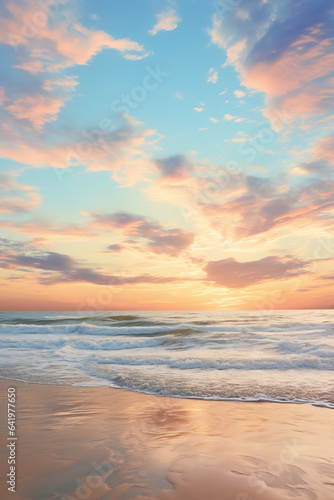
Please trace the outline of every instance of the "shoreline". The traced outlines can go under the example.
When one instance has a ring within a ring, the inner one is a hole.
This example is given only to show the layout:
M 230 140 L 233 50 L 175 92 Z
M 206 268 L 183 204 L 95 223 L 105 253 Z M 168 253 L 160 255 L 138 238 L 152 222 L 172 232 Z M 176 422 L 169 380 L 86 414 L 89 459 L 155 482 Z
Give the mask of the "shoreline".
M 17 390 L 17 489 L 15 494 L 7 491 L 5 481 L 0 481 L 0 490 L 4 492 L 2 498 L 44 500 L 51 498 L 71 500 L 85 498 L 89 500 L 142 500 L 146 499 L 165 500 L 258 500 L 280 500 L 293 498 L 326 500 L 334 495 L 334 435 L 330 414 L 325 409 L 305 404 L 249 403 L 187 399 L 155 396 L 102 386 L 98 387 L 82 387 L 34 384 L 0 379 L 1 395 L 1 415 L 6 415 L 7 389 L 12 384 Z M 6 452 L 1 455 L 1 470 L 7 471 Z M 2 428 L 2 441 L 6 438 L 6 428 Z
M 159 398 L 163 398 L 181 400 L 207 401 L 210 402 L 223 402 L 257 404 L 263 404 L 267 403 L 271 404 L 288 405 L 307 405 L 330 410 L 334 409 L 333 403 L 329 403 L 305 400 L 285 401 L 272 399 L 258 398 L 260 399 L 223 398 L 191 396 L 167 395 L 150 392 L 141 391 L 136 389 L 113 386 L 107 384 L 91 385 L 85 385 L 57 384 L 53 383 L 27 382 L 25 381 L 7 378 L 0 376 L 0 381 L 8 381 L 23 384 L 59 387 L 86 388 L 92 389 L 95 388 L 104 388 L 114 390 L 121 391 L 155 397 Z

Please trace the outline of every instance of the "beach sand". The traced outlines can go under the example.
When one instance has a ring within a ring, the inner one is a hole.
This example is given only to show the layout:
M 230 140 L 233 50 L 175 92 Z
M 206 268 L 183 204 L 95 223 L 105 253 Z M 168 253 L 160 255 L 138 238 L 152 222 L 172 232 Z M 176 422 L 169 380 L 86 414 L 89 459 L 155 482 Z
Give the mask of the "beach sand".
M 126 500 L 130 499 L 181 500 L 235 500 L 334 499 L 334 439 L 333 410 L 308 405 L 190 400 L 152 396 L 104 387 L 77 387 L 30 384 L 1 380 L 1 477 L 0 490 L 2 499 L 67 500 Z M 16 445 L 17 475 L 16 493 L 8 492 L 3 472 L 8 472 L 6 440 L 7 387 L 15 386 L 17 393 L 17 441 Z

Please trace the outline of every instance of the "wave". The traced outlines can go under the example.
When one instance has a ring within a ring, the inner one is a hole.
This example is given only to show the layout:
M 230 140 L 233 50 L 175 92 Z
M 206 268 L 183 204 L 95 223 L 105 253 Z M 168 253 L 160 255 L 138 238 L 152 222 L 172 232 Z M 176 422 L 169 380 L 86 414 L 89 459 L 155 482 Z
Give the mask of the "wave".
M 312 401 L 320 405 L 334 401 L 334 311 L 310 312 L 307 316 L 301 312 L 260 313 L 254 312 L 131 312 L 127 311 L 38 313 L 0 313 L 0 347 L 4 351 L 0 361 L 0 376 L 34 382 L 78 385 L 106 385 L 160 395 L 221 399 L 296 402 Z
M 165 358 L 151 357 L 127 357 L 123 356 L 119 357 L 94 358 L 94 361 L 98 364 L 134 366 L 149 366 L 164 365 L 170 368 L 182 370 L 243 370 L 247 371 L 260 370 L 295 370 L 299 369 L 326 370 L 334 371 L 334 360 L 312 358 L 306 359 L 294 358 L 287 361 L 283 361 L 279 358 L 274 360 L 233 360 L 224 359 L 212 361 L 208 361 L 198 358 L 192 358 L 178 359 L 163 357 Z
M 61 325 L 54 325 L 34 324 L 34 328 L 27 324 L 21 323 L 16 324 L 4 323 L 0 324 L 0 334 L 3 333 L 28 334 L 67 334 L 90 335 L 116 335 L 157 336 L 162 336 L 167 334 L 184 335 L 195 334 L 204 330 L 193 328 L 189 328 L 188 326 L 176 328 L 172 324 L 169 328 L 164 325 L 157 326 L 150 324 L 142 326 L 133 325 L 126 327 L 118 326 L 106 326 L 86 323 L 85 321 L 79 324 L 70 324 L 66 323 Z
M 105 320 L 118 321 L 130 321 L 135 320 L 140 318 L 139 316 L 129 315 L 117 315 L 113 316 L 108 316 L 104 317 Z
M 334 358 L 334 345 L 330 345 L 322 343 L 318 344 L 317 345 L 305 342 L 300 344 L 296 343 L 288 342 L 281 342 L 277 347 L 278 350 L 289 353 L 300 354 L 311 354 L 321 358 Z

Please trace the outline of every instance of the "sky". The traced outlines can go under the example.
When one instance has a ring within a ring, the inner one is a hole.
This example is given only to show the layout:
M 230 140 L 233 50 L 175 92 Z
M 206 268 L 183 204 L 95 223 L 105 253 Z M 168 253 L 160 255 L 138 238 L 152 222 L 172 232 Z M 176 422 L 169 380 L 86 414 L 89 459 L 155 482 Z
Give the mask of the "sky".
M 332 0 L 212 0 L 109 0 L 83 1 L 70 0 L 5 0 L 0 7 L 0 102 L 1 106 L 0 173 L 1 310 L 267 310 L 332 308 L 334 304 L 334 247 L 333 224 L 334 184 L 333 92 L 334 74 L 333 30 L 334 8 Z

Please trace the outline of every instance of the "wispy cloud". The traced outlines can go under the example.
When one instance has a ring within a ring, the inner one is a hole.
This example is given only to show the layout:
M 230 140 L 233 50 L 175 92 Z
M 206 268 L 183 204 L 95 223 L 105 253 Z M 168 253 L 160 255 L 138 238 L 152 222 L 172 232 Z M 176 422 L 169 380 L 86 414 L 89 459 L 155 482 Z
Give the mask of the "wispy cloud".
M 178 90 L 176 92 L 175 90 L 174 97 L 180 100 L 183 100 L 184 98 L 184 96 L 182 92 Z
M 166 228 L 160 223 L 134 214 L 123 212 L 109 214 L 101 214 L 95 213 L 90 216 L 92 220 L 94 228 L 101 228 L 104 230 L 114 231 L 118 236 L 122 235 L 130 240 L 131 247 L 136 249 L 143 250 L 157 254 L 163 254 L 175 257 L 184 252 L 194 241 L 195 236 L 193 232 L 183 230 L 176 228 L 172 229 Z
M 14 214 L 25 213 L 35 209 L 41 204 L 41 197 L 34 187 L 27 185 L 20 184 L 16 179 L 18 174 L 13 172 L 11 173 L 0 174 L 0 214 Z
M 209 261 L 203 270 L 207 273 L 207 279 L 215 284 L 229 288 L 243 288 L 254 285 L 261 282 L 268 281 L 275 281 L 283 279 L 288 279 L 306 273 L 309 262 L 289 257 L 282 257 L 270 256 L 254 261 L 239 262 L 233 258 L 229 258 L 216 261 Z
M 234 93 L 235 96 L 240 99 L 241 98 L 245 96 L 246 95 L 245 92 L 244 92 L 240 90 L 235 90 Z
M 194 107 L 194 110 L 197 112 L 202 112 L 204 109 L 204 103 L 202 100 L 197 107 Z
M 127 38 L 117 39 L 102 31 L 98 31 L 87 28 L 78 21 L 72 3 L 67 3 L 65 7 L 61 7 L 57 2 L 58 9 L 50 10 L 48 14 L 32 0 L 24 0 L 17 2 L 9 0 L 5 7 L 7 14 L 0 18 L 0 42 L 14 47 L 19 59 L 17 66 L 32 73 L 37 73 L 42 71 L 57 72 L 62 69 L 75 65 L 87 64 L 97 53 L 104 49 L 112 49 L 117 51 L 125 57 L 130 59 L 134 58 L 139 59 L 149 55 L 143 46 Z M 39 18 L 44 18 L 45 22 L 41 23 Z
M 333 13 L 333 3 L 329 0 L 324 0 L 317 4 L 310 0 L 305 0 L 296 3 L 292 0 L 285 2 L 247 2 L 242 5 L 242 17 L 239 9 L 231 9 L 222 17 L 214 14 L 212 27 L 209 31 L 212 42 L 227 51 L 227 63 L 233 66 L 240 73 L 243 86 L 267 94 L 265 115 L 269 118 L 276 129 L 282 125 L 281 115 L 285 115 L 286 120 L 291 121 L 301 117 L 305 118 L 327 112 L 333 95 L 332 72 L 334 61 L 331 20 Z
M 64 283 L 87 283 L 106 286 L 121 286 L 143 284 L 154 284 L 169 283 L 177 281 L 177 278 L 169 277 L 145 275 L 130 276 L 114 275 L 107 274 L 90 267 L 86 267 L 75 259 L 66 254 L 55 252 L 35 251 L 31 254 L 10 252 L 2 254 L 0 261 L 0 267 L 7 269 L 28 268 L 32 268 L 42 273 L 36 276 L 39 282 L 44 285 L 54 285 Z
M 161 31 L 171 31 L 177 28 L 178 25 L 181 20 L 173 8 L 168 8 L 157 15 L 157 22 L 150 31 L 149 29 L 149 33 L 152 37 Z
M 15 117 L 20 120 L 26 120 L 39 130 L 46 122 L 50 122 L 56 120 L 60 109 L 65 104 L 64 100 L 54 98 L 54 97 L 43 95 L 39 95 L 35 96 L 28 96 L 21 98 L 19 98 L 5 108 Z
M 193 168 L 193 161 L 184 155 L 177 155 L 155 160 L 154 163 L 157 169 L 160 173 L 160 179 L 166 180 L 181 181 L 188 177 Z
M 225 120 L 229 121 L 237 119 L 237 117 L 227 113 L 224 116 Z
M 142 178 L 143 174 L 152 168 L 149 161 L 156 148 L 156 143 L 159 139 L 154 130 L 144 128 L 139 124 L 133 124 L 132 120 L 124 116 L 118 120 L 119 128 L 110 120 L 110 129 L 88 129 L 80 130 L 67 128 L 67 138 L 57 137 L 57 141 L 50 142 L 47 134 L 41 133 L 39 127 L 35 131 L 24 127 L 23 118 L 18 122 L 9 115 L 6 124 L 0 124 L 1 137 L 0 142 L 0 152 L 1 156 L 35 168 L 55 167 L 54 175 L 62 179 L 64 174 L 64 169 L 80 167 L 84 167 L 88 171 L 109 171 L 114 179 L 122 185 L 133 185 Z M 33 107 L 31 119 L 36 111 Z M 41 118 L 36 118 L 38 125 Z
M 208 73 L 207 78 L 207 82 L 212 82 L 210 83 L 216 84 L 218 80 L 218 71 L 217 71 L 212 67 L 211 67 Z

